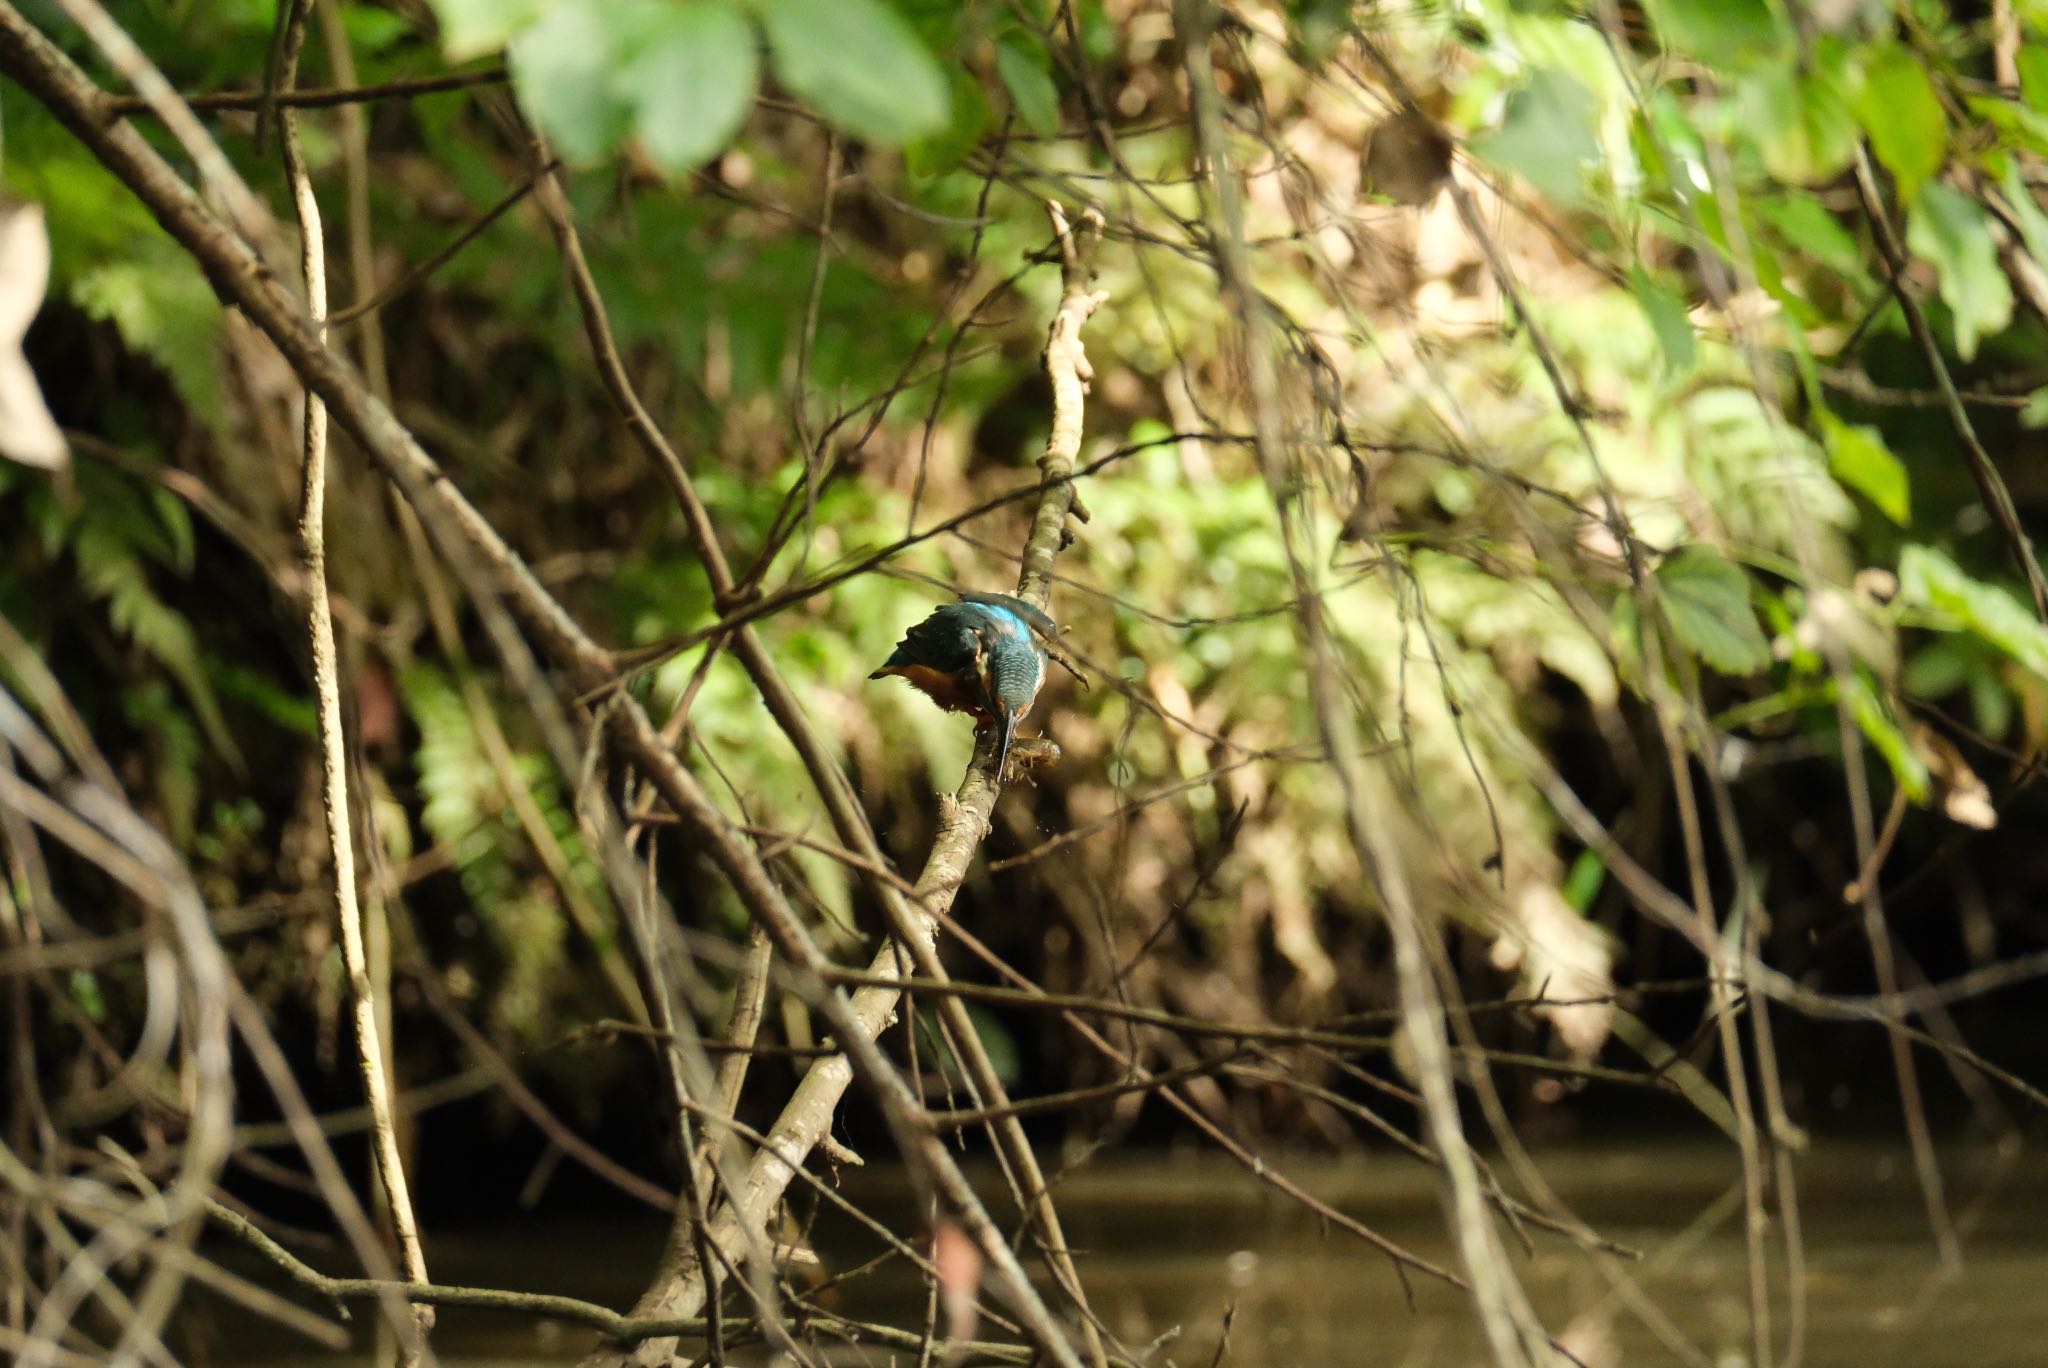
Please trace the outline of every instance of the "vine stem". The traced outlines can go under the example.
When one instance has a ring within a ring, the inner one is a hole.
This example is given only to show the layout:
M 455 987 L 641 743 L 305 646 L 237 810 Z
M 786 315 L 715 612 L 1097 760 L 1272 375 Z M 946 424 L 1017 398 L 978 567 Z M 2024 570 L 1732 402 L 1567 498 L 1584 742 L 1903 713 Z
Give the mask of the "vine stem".
M 344 961 L 351 997 L 359 1068 L 371 1117 L 376 1169 L 407 1282 L 424 1284 L 430 1281 L 397 1136 L 379 1004 L 368 960 L 364 919 L 357 887 L 347 779 L 347 740 L 342 712 L 336 641 L 326 570 L 325 521 L 329 421 L 325 402 L 308 386 L 304 395 L 300 545 L 307 592 L 307 627 L 313 672 L 322 773 L 322 797 Z M 328 301 L 324 225 L 304 154 L 296 109 L 278 109 L 283 159 L 300 231 L 300 253 L 307 308 L 317 337 L 325 343 Z M 294 85 L 314 0 L 293 0 L 285 16 L 278 86 L 287 89 Z M 433 1307 L 419 1304 L 398 1349 L 401 1365 L 419 1364 L 435 1317 Z

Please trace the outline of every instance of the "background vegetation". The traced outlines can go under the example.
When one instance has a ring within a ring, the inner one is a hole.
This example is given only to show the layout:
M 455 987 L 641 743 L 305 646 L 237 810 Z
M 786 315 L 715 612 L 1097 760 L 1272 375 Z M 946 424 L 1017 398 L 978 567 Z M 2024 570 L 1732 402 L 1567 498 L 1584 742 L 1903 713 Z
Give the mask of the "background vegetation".
M 1456 1146 L 1415 1100 L 1412 1018 L 1378 1050 L 1316 1034 L 1385 1035 L 1401 990 L 1386 870 L 1353 840 L 1362 809 L 1399 854 L 1446 995 L 1517 1010 L 1448 1013 L 1459 1076 L 1494 1125 L 1718 1127 L 1782 1213 L 1803 1134 L 1850 1104 L 1915 1137 L 1937 1246 L 1955 1240 L 1929 1135 L 2038 1131 L 2041 1012 L 2017 985 L 2044 963 L 2038 762 L 2048 731 L 2048 592 L 2031 547 L 2048 402 L 2048 6 L 1740 0 L 1239 5 L 850 0 L 325 0 L 311 8 L 301 87 L 376 90 L 303 109 L 301 138 L 327 224 L 337 349 L 593 638 L 834 961 L 857 967 L 883 942 L 883 899 L 722 623 L 760 594 L 759 639 L 845 773 L 890 865 L 913 879 L 950 815 L 970 729 L 871 669 L 951 589 L 1014 584 L 1054 409 L 1040 354 L 1064 285 L 1044 203 L 1100 214 L 1080 503 L 1051 597 L 1068 656 L 1031 717 L 1064 758 L 1003 795 L 953 917 L 1029 981 L 1124 1013 L 1105 1051 L 1057 1015 L 991 999 L 970 1009 L 982 1048 L 1018 1097 L 1183 1071 L 1168 1085 L 1106 1090 L 1029 1122 L 1044 1142 L 1216 1135 L 1349 1148 L 1399 1134 Z M 321 1109 L 360 1098 L 326 832 L 297 535 L 302 377 L 27 82 L 13 41 L 0 49 L 5 188 L 45 210 L 55 268 L 26 352 L 74 453 L 60 475 L 0 462 L 0 677 L 89 776 L 97 762 L 188 870 L 228 960 Z M 673 915 L 685 1010 L 726 1034 L 751 911 L 705 843 L 584 736 L 566 766 L 466 582 L 354 441 L 337 442 L 326 531 L 373 983 L 399 1091 L 486 1099 L 404 1123 L 424 1218 L 502 1203 L 524 1178 L 536 1112 L 676 1187 L 675 1118 L 649 1106 L 649 978 L 584 801 L 650 824 L 641 868 Z M 13 803 L 6 823 L 11 1150 L 30 1171 L 95 1173 L 94 1136 L 161 1178 L 185 1145 L 193 1066 L 163 1046 L 136 907 Z M 150 1 L 109 6 L 144 53 L 198 110 L 270 214 L 291 204 L 275 115 L 279 5 Z M 723 592 L 593 348 L 573 263 L 585 259 L 631 385 L 693 479 L 742 590 Z M 821 1037 L 814 984 L 777 978 L 739 1118 L 766 1129 Z M 15 1191 L 8 1334 L 21 1338 L 71 1255 L 29 1230 Z M 259 1158 L 221 1177 L 221 1201 L 295 1212 L 297 1159 Z M 66 0 L 17 10 L 112 92 L 127 91 Z M 885 1041 L 937 1106 L 966 1076 L 928 1004 L 924 1051 Z M 1328 664 L 1366 763 L 1353 790 L 1311 680 Z M 594 735 L 615 705 L 558 659 L 544 682 Z M 189 153 L 134 101 L 119 110 L 181 169 Z M 295 235 L 273 220 L 249 234 L 287 279 Z M 279 1114 L 245 1060 L 238 1116 Z M 940 938 L 963 980 L 1001 982 L 978 956 Z M 848 1138 L 887 1148 L 889 1131 L 858 1109 Z M 521 1136 L 502 1162 L 476 1156 L 476 1135 Z M 1230 1022 L 1266 1037 L 1191 1034 L 1187 1022 Z

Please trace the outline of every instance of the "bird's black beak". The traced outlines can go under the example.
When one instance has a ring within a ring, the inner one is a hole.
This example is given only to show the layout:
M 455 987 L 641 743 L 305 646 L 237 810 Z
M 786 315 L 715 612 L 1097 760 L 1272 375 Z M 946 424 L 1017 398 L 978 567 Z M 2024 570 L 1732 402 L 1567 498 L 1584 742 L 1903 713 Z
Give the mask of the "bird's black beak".
M 1017 717 L 1015 713 L 1004 708 L 999 715 L 999 737 L 997 779 L 998 784 L 1004 782 L 1007 766 L 1007 757 L 1011 748 Z

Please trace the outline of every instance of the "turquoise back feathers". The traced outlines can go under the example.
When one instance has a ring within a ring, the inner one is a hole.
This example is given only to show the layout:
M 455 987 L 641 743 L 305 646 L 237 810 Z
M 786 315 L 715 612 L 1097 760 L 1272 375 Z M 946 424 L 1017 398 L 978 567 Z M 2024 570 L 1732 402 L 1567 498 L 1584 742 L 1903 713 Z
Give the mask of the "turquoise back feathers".
M 871 677 L 903 676 L 948 710 L 968 712 L 984 718 L 1020 717 L 1032 704 L 1045 679 L 1046 658 L 1033 633 L 1034 624 L 1049 628 L 1050 619 L 1030 605 L 1004 596 L 979 594 L 940 608 L 908 630 L 887 661 Z

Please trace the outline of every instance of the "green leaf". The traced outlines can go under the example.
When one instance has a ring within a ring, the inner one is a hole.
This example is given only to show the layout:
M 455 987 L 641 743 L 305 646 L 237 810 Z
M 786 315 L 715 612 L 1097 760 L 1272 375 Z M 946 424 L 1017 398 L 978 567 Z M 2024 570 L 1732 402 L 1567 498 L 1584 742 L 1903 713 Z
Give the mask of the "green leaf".
M 1979 672 L 1968 677 L 1968 692 L 1979 731 L 1993 741 L 2002 740 L 2012 725 L 2014 698 L 1995 673 Z
M 1742 87 L 1741 106 L 1761 150 L 1766 167 L 1780 181 L 1806 183 L 1832 179 L 1847 167 L 1854 154 L 1858 133 L 1855 117 L 1841 88 L 1829 75 L 1807 71 L 1797 60 L 1788 60 L 1752 74 Z
M 2001 185 L 2027 253 L 2038 266 L 2048 268 L 2048 214 L 2043 213 L 2026 183 L 2016 158 L 2008 158 Z
M 603 0 L 555 0 L 541 19 L 511 40 L 507 58 L 520 104 L 570 161 L 594 162 L 613 148 L 627 127 L 632 112 L 615 91 L 621 34 L 644 27 L 649 15 L 645 0 L 627 4 L 608 4 Z
M 1052 136 L 1058 132 L 1060 123 L 1060 95 L 1042 57 L 1035 52 L 1008 41 L 999 41 L 996 45 L 996 65 L 998 73 L 1019 115 L 1031 130 L 1041 135 Z
M 127 345 L 163 367 L 187 404 L 206 423 L 218 429 L 226 426 L 227 410 L 221 360 L 221 304 L 203 277 L 186 269 L 183 263 L 168 265 L 159 261 L 153 245 L 132 256 L 105 260 L 82 271 L 71 282 L 69 296 L 89 317 L 112 322 Z
M 78 968 L 71 971 L 67 984 L 72 999 L 91 1021 L 98 1023 L 105 1022 L 107 1015 L 106 1001 L 97 975 L 88 969 Z
M 1849 424 L 1824 411 L 1819 417 L 1829 457 L 1829 469 L 1838 481 L 1868 498 L 1888 519 L 1902 526 L 1910 522 L 1910 488 L 1907 472 L 1902 462 L 1889 448 L 1877 427 Z
M 238 772 L 243 764 L 234 734 L 221 714 L 191 622 L 156 595 L 123 530 L 110 523 L 89 522 L 81 526 L 72 544 L 81 579 L 93 596 L 106 602 L 109 620 L 116 630 L 154 657 L 179 684 L 216 749 Z
M 758 57 L 753 30 L 745 17 L 725 0 L 696 0 L 682 5 L 664 5 L 652 19 L 650 29 L 638 35 L 636 50 L 619 71 L 615 92 L 634 107 L 634 129 L 649 157 L 671 176 L 696 169 L 723 151 L 751 111 L 758 83 Z
M 1787 38 L 1767 0 L 1657 0 L 1647 6 L 1663 46 L 1670 51 L 1694 56 L 1711 66 L 1731 66 L 1784 48 Z
M 1905 548 L 1899 563 L 1900 600 L 1907 605 L 1927 609 L 1950 618 L 2037 675 L 2048 678 L 2048 630 L 2021 600 L 2000 586 L 1971 578 L 1943 553 L 1927 546 L 1916 545 Z
M 225 661 L 208 660 L 208 676 L 222 697 L 250 708 L 275 724 L 307 738 L 317 736 L 317 707 L 310 698 L 291 692 L 257 671 Z
M 1947 155 L 1948 121 L 1932 82 L 1920 61 L 1904 48 L 1891 47 L 1869 67 L 1854 106 L 1879 160 L 1893 173 L 1901 200 L 1910 205 L 1923 185 L 1939 171 Z
M 1581 851 L 1572 864 L 1560 891 L 1566 902 L 1582 916 L 1588 912 L 1604 884 L 1606 872 L 1605 863 L 1597 852 L 1589 848 Z
M 2016 57 L 2022 97 L 2027 106 L 2037 111 L 2048 112 L 2048 49 L 2038 44 L 2023 44 Z
M 1569 73 L 1553 68 L 1536 69 L 1528 83 L 1510 95 L 1500 130 L 1471 140 L 1470 151 L 1501 169 L 1518 174 L 1552 198 L 1571 201 L 1580 197 L 1584 167 L 1599 160 L 1600 148 L 1594 132 L 1595 100 L 1591 92 Z
M 1681 549 L 1661 562 L 1656 572 L 1662 606 L 1676 636 L 1708 665 L 1725 674 L 1747 675 L 1767 667 L 1771 653 L 1751 607 L 1749 578 L 1741 569 L 1710 547 L 1694 544 Z
M 539 16 L 551 0 L 429 0 L 440 23 L 443 53 L 450 61 L 462 61 L 497 50 Z
M 902 16 L 877 0 L 759 0 L 759 13 L 768 35 L 774 74 L 790 91 L 813 104 L 829 121 L 860 139 L 896 147 L 939 130 L 949 118 L 950 105 L 944 72 Z
M 2029 106 L 1996 95 L 1964 95 L 1964 105 L 1968 115 L 1995 130 L 2001 147 L 2048 155 L 2048 115 Z
M 1804 192 L 1794 192 L 1788 195 L 1759 201 L 1756 212 L 1789 244 L 1840 274 L 1855 275 L 1862 272 L 1862 256 L 1855 239 L 1816 197 Z
M 1936 183 L 1928 184 L 1909 212 L 1907 242 L 1914 254 L 1936 266 L 1939 276 L 1941 297 L 1951 312 L 1957 353 L 1964 362 L 1973 359 L 1981 337 L 2004 329 L 2011 320 L 2013 301 L 2010 286 L 1998 262 L 1988 215 L 1975 200 L 1945 185 Z
M 387 11 L 355 6 L 344 10 L 344 26 L 352 47 L 373 53 L 381 54 L 399 42 L 416 37 L 416 25 L 411 18 Z
M 2030 394 L 2025 405 L 2020 411 L 2019 420 L 2023 427 L 2036 430 L 2048 426 L 2048 386 L 2035 390 Z
M 933 134 L 910 142 L 904 149 L 905 165 L 916 177 L 933 177 L 956 169 L 980 143 L 990 124 L 991 116 L 987 98 L 979 79 L 966 67 L 957 67 L 948 74 L 953 113 L 946 124 Z
M 1926 766 L 1882 702 L 1863 671 L 1857 669 L 1846 680 L 1851 712 L 1860 730 L 1884 759 L 1899 785 L 1913 802 L 1924 805 L 1929 795 L 1930 781 Z
M 1693 326 L 1684 302 L 1676 293 L 1657 282 L 1638 262 L 1630 268 L 1630 285 L 1662 349 L 1667 373 L 1681 374 L 1691 370 L 1697 355 L 1696 339 Z

